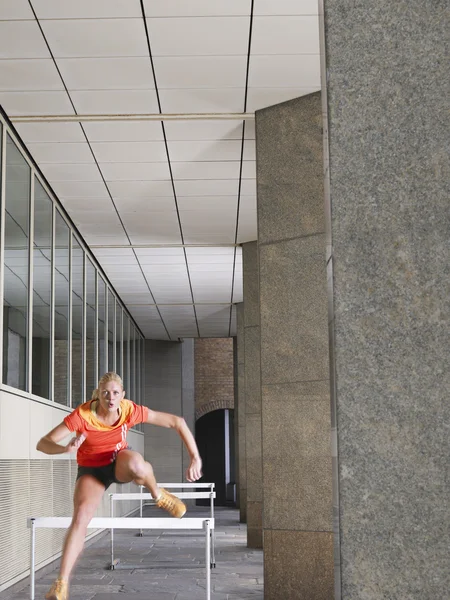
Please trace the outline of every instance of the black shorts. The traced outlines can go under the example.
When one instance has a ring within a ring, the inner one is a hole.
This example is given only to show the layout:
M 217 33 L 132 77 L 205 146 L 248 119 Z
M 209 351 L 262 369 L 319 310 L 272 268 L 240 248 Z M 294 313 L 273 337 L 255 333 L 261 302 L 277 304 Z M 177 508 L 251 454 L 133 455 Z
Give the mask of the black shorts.
M 84 475 L 90 475 L 97 479 L 101 483 L 105 486 L 105 491 L 113 483 L 123 484 L 116 478 L 115 473 L 115 461 L 107 465 L 98 467 L 78 466 L 77 480 Z

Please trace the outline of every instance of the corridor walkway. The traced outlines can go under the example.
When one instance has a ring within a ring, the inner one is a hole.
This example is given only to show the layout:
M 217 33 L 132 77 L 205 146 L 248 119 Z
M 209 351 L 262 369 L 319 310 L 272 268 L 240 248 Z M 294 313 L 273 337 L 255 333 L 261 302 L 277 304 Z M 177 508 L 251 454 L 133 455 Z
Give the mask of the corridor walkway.
M 144 537 L 137 537 L 135 530 L 116 530 L 115 535 L 115 556 L 121 559 L 119 567 L 113 571 L 108 570 L 110 555 L 110 539 L 108 534 L 87 548 L 77 566 L 71 585 L 70 600 L 201 600 L 205 599 L 204 536 L 193 531 L 144 532 Z M 212 600 L 226 600 L 263 599 L 263 558 L 261 550 L 251 550 L 246 547 L 246 526 L 238 522 L 239 514 L 236 509 L 216 508 L 216 568 L 212 570 Z M 55 576 L 55 571 L 51 571 L 36 580 L 36 600 L 42 600 Z M 29 586 L 12 594 L 0 593 L 0 600 L 29 600 Z M 188 516 L 208 516 L 209 508 L 196 507 L 188 509 Z M 161 516 L 161 512 L 152 506 L 144 509 L 144 516 Z

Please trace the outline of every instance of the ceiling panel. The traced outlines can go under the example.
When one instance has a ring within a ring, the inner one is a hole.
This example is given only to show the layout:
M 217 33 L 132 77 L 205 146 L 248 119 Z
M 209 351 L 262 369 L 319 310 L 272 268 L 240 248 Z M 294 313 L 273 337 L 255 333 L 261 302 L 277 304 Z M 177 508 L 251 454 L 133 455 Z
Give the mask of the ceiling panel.
M 35 160 L 39 163 L 65 163 L 69 164 L 84 163 L 93 163 L 94 161 L 92 154 L 87 144 L 77 143 L 29 143 L 28 149 Z
M 247 55 L 248 47 L 249 26 L 250 22 L 249 16 L 245 17 L 207 17 L 203 16 L 199 18 L 169 18 L 147 19 L 153 57 L 176 56 L 210 56 Z
M 71 182 L 69 181 L 98 182 L 102 182 L 101 176 L 98 168 L 96 164 L 93 162 L 89 164 L 53 164 L 55 163 L 42 164 L 42 170 L 46 178 L 52 185 L 56 182 L 63 181 Z
M 180 56 L 176 57 L 154 57 L 154 62 L 157 85 L 159 89 L 202 88 L 224 88 L 231 87 L 237 88 L 245 86 L 247 61 L 247 56 L 201 56 L 191 57 Z
M 255 16 L 253 22 L 251 48 L 252 56 L 257 55 L 282 55 L 311 54 L 320 52 L 319 43 L 319 30 L 317 17 L 313 16 L 291 16 L 287 19 L 282 16 Z
M 28 0 L 2 0 L 1 7 L 1 18 L 5 20 L 34 19 L 34 16 L 29 4 Z
M 75 2 L 61 2 L 61 0 L 33 0 L 33 6 L 39 19 L 52 19 L 97 18 L 140 17 L 141 13 L 139 0 L 78 0 Z
M 237 336 L 237 312 L 236 307 L 234 304 L 231 308 L 231 313 L 230 328 L 229 335 L 233 337 Z
M 156 196 L 148 197 L 118 198 L 114 196 L 114 203 L 121 214 L 130 213 L 148 213 L 152 211 L 165 211 L 176 210 L 173 194 L 171 196 L 155 197 Z M 110 188 L 111 183 L 107 184 Z
M 233 195 L 223 196 L 211 196 L 207 195 L 203 196 L 177 196 L 177 202 L 180 211 L 187 211 L 191 210 L 196 211 L 209 211 L 217 209 L 222 212 L 225 210 L 230 209 L 236 210 L 237 206 L 237 193 Z
M 173 162 L 171 166 L 174 179 L 188 180 L 213 179 L 239 179 L 240 165 L 239 161 L 214 162 L 198 161 L 196 162 Z
M 168 159 L 164 142 L 152 141 L 147 142 L 118 142 L 111 144 L 107 142 L 93 142 L 91 146 L 98 162 L 103 163 L 109 162 L 115 163 L 154 162 L 164 162 Z
M 161 305 L 159 308 L 160 313 L 172 339 L 176 339 L 179 337 L 197 337 L 198 335 L 196 320 L 193 305 L 175 306 L 167 306 Z
M 320 54 L 300 55 L 252 55 L 250 59 L 249 76 L 248 84 L 250 88 L 256 87 L 269 88 L 303 87 L 307 88 L 316 86 L 320 89 Z
M 208 141 L 194 140 L 192 141 L 172 141 L 168 142 L 169 155 L 172 162 L 197 161 L 215 161 L 240 160 L 241 154 L 241 142 L 238 140 L 226 140 Z
M 78 199 L 87 198 L 91 204 L 93 199 L 110 200 L 107 190 L 103 182 L 67 182 L 61 181 L 52 183 L 52 186 L 55 192 L 62 200 L 71 198 Z
M 154 88 L 154 83 L 150 60 L 146 57 L 122 58 L 72 58 L 58 59 L 57 63 L 68 90 L 101 90 L 109 89 L 113 90 L 126 89 L 133 90 Z
M 166 0 L 144 0 L 145 14 L 149 17 L 169 17 L 192 16 L 218 16 L 241 15 L 250 15 L 251 0 L 216 0 L 212 3 L 211 0 L 189 0 L 189 3 L 184 0 L 171 0 L 171 3 Z
M 38 23 L 34 20 L 11 21 L 3 20 L 3 4 L 0 9 L 0 47 L 0 59 L 51 59 L 50 53 L 38 25 Z
M 0 90 L 9 91 L 21 91 L 36 90 L 41 91 L 64 90 L 63 84 L 54 63 L 52 59 L 37 59 L 29 60 L 25 59 L 9 60 L 1 60 L 0 67 Z
M 283 15 L 287 16 L 296 15 L 317 15 L 319 4 L 317 0 L 257 0 L 254 5 L 254 15 Z
M 244 107 L 245 87 L 243 86 L 234 88 L 198 89 L 159 89 L 159 95 L 163 113 L 213 113 L 242 112 Z
M 132 142 L 141 141 L 145 142 L 152 141 L 163 141 L 163 134 L 160 122 L 146 121 L 129 121 L 113 122 L 84 122 L 83 127 L 90 142 Z
M 153 197 L 162 197 L 166 196 L 173 199 L 173 190 L 171 182 L 161 181 L 117 181 L 108 183 L 108 188 L 114 199 L 147 199 L 149 200 Z
M 203 196 L 226 195 L 237 196 L 238 188 L 238 180 L 175 180 L 175 187 L 177 196 Z
M 116 163 L 112 163 L 99 163 L 101 170 L 106 181 L 140 181 L 163 180 L 170 180 L 170 174 L 168 162 Z
M 242 140 L 242 123 L 236 120 L 224 121 L 204 120 L 206 121 L 194 120 L 191 121 L 168 121 L 164 124 L 166 135 L 168 141 L 178 141 L 209 140 L 213 141 L 222 140 Z
M 38 123 L 17 123 L 15 126 L 22 138 L 27 144 L 35 142 L 72 143 L 81 142 L 85 142 L 85 137 L 79 123 L 36 122 Z
M 132 243 L 136 244 L 149 243 L 155 244 L 160 243 L 181 243 L 181 239 L 178 219 L 176 211 L 171 211 L 157 212 L 155 211 L 147 214 L 141 213 L 123 213 L 122 218 L 124 225 Z
M 255 179 L 256 177 L 256 160 L 244 160 L 242 166 L 242 178 L 245 179 Z
M 138 90 L 112 90 L 78 91 L 71 91 L 70 95 L 77 111 L 80 114 L 134 114 L 157 113 L 158 109 L 157 97 L 154 89 Z
M 270 106 L 300 97 L 315 92 L 320 91 L 320 84 L 308 87 L 288 88 L 249 88 L 247 100 L 247 110 L 252 112 Z
M 94 19 L 41 20 L 40 22 L 49 45 L 55 58 L 100 57 L 148 57 L 148 47 L 144 24 L 140 18 L 114 19 Z
M 186 262 L 183 248 L 172 247 L 167 247 L 165 248 L 136 248 L 135 251 L 141 265 L 146 265 L 157 266 L 164 265 L 185 265 Z
M 228 335 L 229 322 L 230 318 L 230 306 L 206 305 L 196 305 L 197 318 L 199 325 L 200 335 L 203 337 L 223 337 Z
M 0 103 L 7 114 L 11 117 L 18 115 L 73 115 L 74 111 L 68 95 L 65 91 L 39 91 L 17 92 L 4 92 L 0 91 Z

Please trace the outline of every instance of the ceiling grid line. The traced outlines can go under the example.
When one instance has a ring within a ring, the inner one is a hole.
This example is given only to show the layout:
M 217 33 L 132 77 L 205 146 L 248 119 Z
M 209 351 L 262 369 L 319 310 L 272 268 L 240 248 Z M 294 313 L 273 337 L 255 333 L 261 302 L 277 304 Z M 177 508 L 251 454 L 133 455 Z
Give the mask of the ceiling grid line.
M 250 64 L 250 60 L 252 36 L 253 24 L 254 4 L 254 0 L 251 0 L 249 30 L 249 36 L 247 56 L 246 77 L 244 99 L 244 106 L 243 111 L 245 114 L 247 106 L 248 87 Z M 245 139 L 245 129 L 246 123 L 244 119 L 243 123 L 240 165 L 238 192 L 235 237 L 235 244 L 237 244 L 239 223 L 240 202 L 241 198 L 242 176 Z M 230 306 L 229 329 L 229 336 L 231 336 L 233 309 L 234 285 L 236 265 L 236 258 L 237 250 L 235 247 L 234 254 L 232 276 Z
M 84 135 L 85 139 L 93 158 L 110 199 L 123 230 L 128 241 L 131 247 L 131 240 L 126 229 L 105 179 L 82 123 L 79 123 L 80 128 Z M 66 92 L 75 114 L 78 114 L 74 104 L 65 82 L 41 25 L 32 4 L 32 0 L 28 0 L 31 9 L 37 24 L 39 28 L 59 76 Z M 154 302 L 156 301 L 149 285 L 137 256 L 134 248 L 132 248 L 135 257 L 148 288 L 150 294 Z M 167 335 L 171 340 L 171 337 L 164 321 L 157 306 L 156 307 Z
M 198 337 L 200 337 L 200 332 L 191 279 L 188 260 L 185 247 L 184 246 L 184 238 L 176 192 L 167 140 L 167 137 L 163 120 L 161 124 L 167 159 L 173 194 L 182 244 L 186 268 L 192 300 L 194 314 Z M 162 110 L 158 86 L 153 58 L 151 49 L 151 45 L 143 0 L 140 0 L 142 14 L 147 40 L 150 61 L 153 75 L 158 106 L 160 114 L 162 114 Z

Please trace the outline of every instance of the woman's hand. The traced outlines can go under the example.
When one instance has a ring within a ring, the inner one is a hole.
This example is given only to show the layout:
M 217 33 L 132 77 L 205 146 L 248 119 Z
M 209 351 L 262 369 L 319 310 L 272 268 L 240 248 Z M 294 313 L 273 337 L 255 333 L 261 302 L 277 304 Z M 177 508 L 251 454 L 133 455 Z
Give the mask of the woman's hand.
M 186 478 L 188 482 L 194 482 L 202 477 L 202 461 L 200 457 L 195 457 L 191 459 L 191 463 L 186 472 Z
M 71 439 L 65 448 L 67 453 L 72 453 L 77 451 L 86 438 L 83 434 L 81 434 Z

